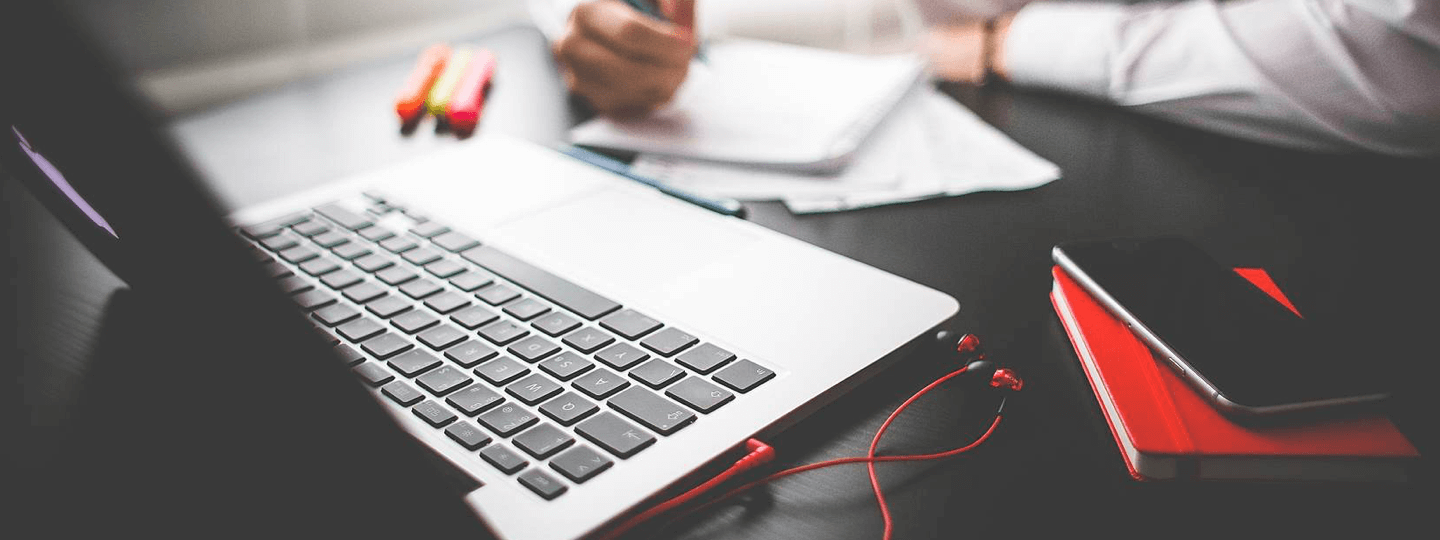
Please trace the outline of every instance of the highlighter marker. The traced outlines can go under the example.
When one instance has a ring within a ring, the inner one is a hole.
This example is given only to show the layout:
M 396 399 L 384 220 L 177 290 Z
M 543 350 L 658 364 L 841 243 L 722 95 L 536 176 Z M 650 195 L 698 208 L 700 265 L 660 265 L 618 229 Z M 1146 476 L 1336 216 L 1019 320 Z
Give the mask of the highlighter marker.
M 451 128 L 460 133 L 471 133 L 477 126 L 480 115 L 484 105 L 485 93 L 493 76 L 496 65 L 495 57 L 489 50 L 481 49 L 474 53 L 463 77 L 455 88 L 448 107 L 448 117 Z
M 416 121 L 424 112 L 425 101 L 436 78 L 440 75 L 451 53 L 450 46 L 443 44 L 434 44 L 423 51 L 419 57 L 416 64 L 396 98 L 395 107 L 402 123 L 410 123 Z
M 447 62 L 443 71 L 430 90 L 426 103 L 427 110 L 438 119 L 445 120 L 449 104 L 455 89 L 464 73 L 472 54 L 471 50 L 467 48 L 462 48 L 454 51 Z

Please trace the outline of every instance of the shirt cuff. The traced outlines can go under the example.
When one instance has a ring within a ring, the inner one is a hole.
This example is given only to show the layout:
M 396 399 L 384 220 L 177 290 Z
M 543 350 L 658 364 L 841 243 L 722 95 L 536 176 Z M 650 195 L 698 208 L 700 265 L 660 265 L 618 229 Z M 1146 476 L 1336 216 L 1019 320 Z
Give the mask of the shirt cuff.
M 1116 48 L 1115 38 L 1127 15 L 1126 6 L 1110 4 L 1068 3 L 1063 4 L 1038 2 L 1023 7 L 1012 20 L 1004 45 L 1004 61 L 1010 80 L 1016 84 L 1061 90 L 1101 98 L 1110 96 L 1111 55 Z

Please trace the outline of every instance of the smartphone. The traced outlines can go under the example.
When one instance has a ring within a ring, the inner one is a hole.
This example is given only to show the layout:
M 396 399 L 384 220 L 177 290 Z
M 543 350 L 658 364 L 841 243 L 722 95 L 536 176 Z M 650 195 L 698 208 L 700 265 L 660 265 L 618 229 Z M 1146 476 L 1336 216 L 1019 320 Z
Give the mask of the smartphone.
M 1385 380 L 1378 369 L 1369 369 L 1365 358 L 1346 353 L 1337 344 L 1348 337 L 1322 335 L 1303 319 L 1185 238 L 1171 237 L 1109 239 L 1059 244 L 1052 251 L 1053 261 L 1157 353 L 1157 360 L 1169 365 L 1226 415 L 1242 417 L 1269 417 L 1377 402 L 1386 399 Z

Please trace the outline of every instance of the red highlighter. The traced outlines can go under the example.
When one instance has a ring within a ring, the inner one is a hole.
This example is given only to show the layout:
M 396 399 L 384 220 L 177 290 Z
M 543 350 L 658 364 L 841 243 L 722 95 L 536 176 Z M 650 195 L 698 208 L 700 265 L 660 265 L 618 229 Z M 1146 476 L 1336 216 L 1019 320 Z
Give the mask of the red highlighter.
M 459 133 L 470 133 L 476 128 L 484 103 L 485 92 L 490 83 L 494 73 L 496 62 L 494 55 L 488 50 L 481 49 L 475 51 L 467 70 L 454 91 L 447 113 L 450 128 Z
M 451 54 L 451 48 L 444 44 L 435 44 L 424 50 L 396 98 L 395 106 L 402 123 L 409 123 L 418 120 L 425 110 L 426 99 L 435 80 L 443 70 L 447 61 Z

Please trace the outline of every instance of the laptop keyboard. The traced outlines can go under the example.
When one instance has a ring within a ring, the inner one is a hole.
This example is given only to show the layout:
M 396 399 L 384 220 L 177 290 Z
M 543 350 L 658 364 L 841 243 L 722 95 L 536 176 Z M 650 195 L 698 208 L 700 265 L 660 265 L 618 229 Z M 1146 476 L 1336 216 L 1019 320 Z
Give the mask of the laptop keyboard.
M 336 203 L 238 230 L 254 244 L 256 256 L 363 381 L 380 392 L 382 402 L 407 410 L 542 498 L 551 500 L 610 469 L 616 459 L 631 458 L 773 378 L 774 371 L 559 277 L 370 193 L 359 211 Z

